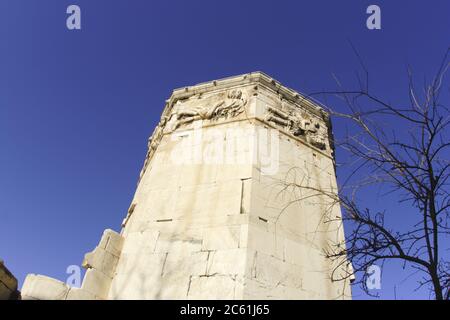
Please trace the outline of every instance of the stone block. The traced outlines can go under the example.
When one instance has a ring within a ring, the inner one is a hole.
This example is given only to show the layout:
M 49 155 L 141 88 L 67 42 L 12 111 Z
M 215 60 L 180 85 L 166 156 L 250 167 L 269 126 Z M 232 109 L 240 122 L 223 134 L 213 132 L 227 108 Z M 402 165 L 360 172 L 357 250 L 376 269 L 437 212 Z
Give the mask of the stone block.
M 116 270 L 116 274 L 126 275 L 127 274 L 147 274 L 156 274 L 161 275 L 164 264 L 167 257 L 167 253 L 159 253 L 149 254 L 145 252 L 138 252 L 131 254 L 122 254 L 120 259 Z
M 159 286 L 155 286 L 151 292 L 150 290 L 151 295 L 146 297 L 150 299 L 161 299 L 165 300 L 172 299 L 187 299 L 188 289 L 189 289 L 190 277 L 189 275 L 182 273 L 172 273 L 164 275 L 160 278 Z
M 111 290 L 110 288 L 108 299 L 116 300 L 117 299 L 123 300 L 136 299 L 151 299 L 152 290 L 156 290 L 159 286 L 159 281 L 162 275 L 154 273 L 144 273 L 141 271 L 136 271 L 131 273 L 125 274 L 118 274 L 114 279 L 111 285 Z
M 247 164 L 226 164 L 222 165 L 219 171 L 218 171 L 216 179 L 217 183 L 224 182 L 232 180 L 237 180 L 248 179 L 252 177 L 253 167 L 251 162 Z
M 81 288 L 81 289 L 102 299 L 107 299 L 108 293 L 111 283 L 111 278 L 98 270 L 94 269 L 88 269 L 86 272 Z
M 239 244 L 239 248 L 247 248 L 248 242 L 248 235 L 249 227 L 248 223 L 246 223 L 239 226 L 240 228 Z
M 114 255 L 108 251 L 100 247 L 96 247 L 94 251 L 86 254 L 82 264 L 83 268 L 92 268 L 96 269 L 100 271 L 106 275 L 112 278 L 114 275 L 115 270 L 119 259 L 118 256 Z
M 224 227 L 219 227 L 205 228 L 203 234 L 202 250 L 210 250 L 231 249 L 239 247 L 240 234 L 241 230 L 240 226 L 222 226 Z
M 176 253 L 169 253 L 166 258 L 162 272 L 162 276 L 169 276 L 178 274 L 190 276 L 193 275 L 206 275 L 207 269 L 207 264 L 208 258 L 211 253 L 207 252 L 195 252 L 190 255 L 186 256 L 186 255 L 181 256 Z
M 227 299 L 234 299 L 235 295 L 235 291 L 236 279 L 234 276 L 220 275 L 216 275 L 214 276 L 201 276 L 197 277 L 195 276 L 191 277 L 188 294 L 188 299 L 202 300 Z
M 250 213 L 251 207 L 251 195 L 252 179 L 243 179 L 245 180 L 241 180 L 242 185 L 241 202 L 241 208 L 240 213 L 242 214 L 246 214 Z
M 331 270 L 304 270 L 303 273 L 302 285 L 303 289 L 312 292 L 320 293 L 329 297 L 326 299 L 337 298 L 337 295 L 333 295 L 331 291 L 333 287 L 331 280 Z M 343 285 L 343 281 L 336 284 L 340 287 L 344 286 Z
M 305 270 L 309 270 L 324 271 L 324 267 L 331 265 L 331 261 L 327 261 L 324 252 L 309 245 L 302 243 L 289 239 L 284 239 L 284 246 L 285 258 L 287 262 L 303 267 Z
M 22 287 L 21 294 L 23 300 L 65 300 L 69 291 L 69 287 L 65 283 L 55 279 L 45 276 L 41 275 L 29 274 L 26 278 Z
M 124 241 L 122 252 L 125 253 L 133 253 L 139 251 L 144 251 L 152 254 L 155 250 L 157 240 L 160 232 L 155 230 L 147 230 L 142 232 L 134 232 L 128 233 Z
M 80 288 L 70 288 L 69 292 L 68 292 L 66 300 L 97 300 L 98 298 L 93 294 L 87 291 Z
M 103 249 L 116 256 L 120 256 L 124 240 L 122 236 L 116 232 L 110 229 L 106 229 L 103 234 L 100 242 L 98 246 Z
M 302 289 L 303 279 L 305 273 L 301 267 L 283 261 L 276 257 L 267 255 L 258 251 L 254 256 L 253 260 L 251 263 L 252 266 L 251 271 L 251 277 L 257 281 L 265 283 L 274 287 L 279 285 L 300 290 Z
M 254 279 L 245 279 L 245 285 L 243 297 L 247 300 L 275 300 L 279 299 L 304 300 L 313 299 L 315 296 L 304 290 L 300 288 L 296 288 L 284 285 L 279 283 L 275 284 L 258 281 Z
M 177 253 L 181 255 L 188 255 L 193 252 L 201 251 L 202 245 L 202 241 L 200 237 L 195 236 L 191 236 L 188 234 L 183 234 L 183 231 L 178 233 L 161 233 L 156 243 L 155 253 Z
M 142 205 L 139 212 L 140 214 L 136 216 L 141 220 L 153 220 L 153 221 L 165 219 L 173 219 L 176 205 L 178 203 L 180 195 L 178 193 L 178 186 L 170 189 L 165 189 L 153 190 L 148 193 L 146 198 L 142 200 Z
M 218 169 L 218 166 L 213 164 L 204 164 L 206 165 L 186 163 L 177 165 L 176 166 L 179 173 L 178 180 L 178 187 L 184 188 L 198 186 L 198 185 L 213 184 L 216 182 L 216 177 Z
M 246 264 L 246 259 L 247 249 L 242 249 L 220 250 L 210 252 L 208 259 L 207 275 L 211 275 L 219 274 L 224 275 L 244 275 Z
M 261 227 L 255 226 L 253 223 L 248 226 L 248 241 L 247 246 L 249 249 L 258 251 L 264 253 L 268 255 L 276 255 L 277 249 L 276 243 L 277 239 L 276 238 L 276 234 L 263 229 Z
M 198 185 L 194 186 L 185 186 L 180 189 L 172 218 L 179 218 L 190 219 L 196 216 L 218 216 L 240 214 L 241 208 L 241 192 L 242 184 L 240 180 L 232 180 L 219 183 Z
M 161 273 L 153 272 L 149 272 L 149 270 L 135 270 L 131 273 L 127 274 L 119 274 L 114 278 L 109 295 L 109 299 L 182 299 L 186 299 L 189 283 L 190 276 L 186 273 L 181 272 L 169 273 L 161 276 Z

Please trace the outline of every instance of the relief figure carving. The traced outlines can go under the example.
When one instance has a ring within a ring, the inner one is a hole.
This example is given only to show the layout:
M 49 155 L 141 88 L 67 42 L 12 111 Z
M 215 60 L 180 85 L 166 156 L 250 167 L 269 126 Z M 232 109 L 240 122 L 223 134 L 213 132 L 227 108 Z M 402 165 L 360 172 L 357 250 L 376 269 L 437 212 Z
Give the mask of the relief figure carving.
M 220 94 L 205 98 L 197 97 L 198 102 L 189 99 L 185 102 L 178 101 L 175 106 L 176 123 L 174 129 L 197 120 L 209 120 L 221 118 L 231 118 L 238 115 L 244 111 L 244 107 L 247 103 L 247 99 L 246 94 L 242 91 L 237 89 L 235 90 L 230 90 L 223 99 L 220 98 Z
M 326 144 L 327 130 L 326 126 L 315 120 L 305 113 L 302 113 L 296 110 L 287 111 L 269 106 L 265 118 L 265 120 L 280 126 L 291 134 L 297 137 L 304 137 L 307 142 L 316 147 L 322 150 L 326 150 Z M 284 108 L 284 103 L 282 101 L 281 108 Z

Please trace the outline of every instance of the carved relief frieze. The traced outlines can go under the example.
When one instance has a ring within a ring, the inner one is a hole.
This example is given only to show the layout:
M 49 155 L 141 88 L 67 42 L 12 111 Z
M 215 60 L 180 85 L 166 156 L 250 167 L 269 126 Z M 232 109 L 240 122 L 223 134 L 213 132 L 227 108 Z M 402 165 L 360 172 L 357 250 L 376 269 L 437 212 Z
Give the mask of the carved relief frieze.
M 242 90 L 237 89 L 227 91 L 206 96 L 201 95 L 197 95 L 184 100 L 178 100 L 173 107 L 172 112 L 170 116 L 171 128 L 173 130 L 198 120 L 213 120 L 233 118 L 242 113 L 248 101 L 247 93 Z
M 148 141 L 148 150 L 140 176 L 141 178 L 146 169 L 165 132 L 171 132 L 179 128 L 189 124 L 197 120 L 216 120 L 233 118 L 243 113 L 248 102 L 248 95 L 244 90 L 238 89 L 232 89 L 232 90 L 205 95 L 199 94 L 192 96 L 186 99 L 180 100 L 168 107 L 170 111 L 167 116 L 164 113 L 161 119 Z
M 170 98 L 167 103 L 160 121 L 148 141 L 148 150 L 140 177 L 143 175 L 164 134 L 180 129 L 189 128 L 191 124 L 198 120 L 205 121 L 202 125 L 207 125 L 217 122 L 237 118 L 247 110 L 250 96 L 259 96 L 259 86 L 253 85 L 239 88 L 234 87 L 219 91 L 210 91 L 204 90 L 200 87 L 192 88 L 186 88 Z M 273 91 L 267 90 L 265 97 L 271 101 L 266 109 L 262 120 L 273 125 L 290 134 L 321 150 L 330 150 L 327 120 L 321 117 L 316 110 L 311 110 L 311 105 L 302 106 L 286 98 L 280 93 L 274 96 Z M 218 84 L 213 82 L 214 86 Z
M 326 143 L 327 139 L 328 129 L 324 123 L 315 117 L 310 115 L 305 111 L 299 110 L 294 107 L 288 105 L 283 101 L 276 107 L 267 106 L 267 111 L 265 115 L 264 120 L 274 124 L 291 134 L 295 136 L 303 139 L 308 143 L 319 149 L 324 150 L 328 147 Z

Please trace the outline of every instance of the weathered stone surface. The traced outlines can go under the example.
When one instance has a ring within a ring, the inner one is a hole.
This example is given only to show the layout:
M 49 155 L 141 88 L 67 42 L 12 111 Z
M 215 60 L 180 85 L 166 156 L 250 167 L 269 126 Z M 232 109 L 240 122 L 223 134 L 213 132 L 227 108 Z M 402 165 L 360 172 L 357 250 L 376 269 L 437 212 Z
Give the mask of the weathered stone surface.
M 214 275 L 218 274 L 223 275 L 240 275 L 245 274 L 246 258 L 247 251 L 244 247 L 244 249 L 239 249 L 219 250 L 210 252 L 208 259 L 207 271 L 207 275 Z
M 97 300 L 98 298 L 93 294 L 87 291 L 80 288 L 70 288 L 70 289 L 67 295 L 66 300 Z
M 100 247 L 98 247 L 93 251 L 86 254 L 82 265 L 86 268 L 92 268 L 96 269 L 100 271 L 111 278 L 114 276 L 115 268 L 120 257 L 114 255 L 111 253 Z
M 104 232 L 98 247 L 101 248 L 115 256 L 120 256 L 120 255 L 123 245 L 124 240 L 122 236 L 116 232 L 110 229 L 106 229 Z
M 188 299 L 234 299 L 235 297 L 235 289 L 236 281 L 235 276 L 227 275 L 216 275 L 214 276 L 192 276 L 191 278 L 188 295 Z
M 169 235 L 161 235 L 158 239 L 155 249 L 155 253 L 177 253 L 181 255 L 185 255 L 200 251 L 201 250 L 202 240 L 193 238 L 185 238 L 173 237 Z
M 107 298 L 111 283 L 111 278 L 106 275 L 100 271 L 96 269 L 87 269 L 82 285 L 81 289 L 89 293 L 102 299 L 106 299 Z
M 55 279 L 41 275 L 28 274 L 26 278 L 23 285 L 21 294 L 23 300 L 65 300 L 69 291 L 69 287 L 65 283 Z
M 162 276 L 168 276 L 176 274 L 184 274 L 188 277 L 192 275 L 198 276 L 207 274 L 207 270 L 209 258 L 212 253 L 208 252 L 200 252 L 192 253 L 187 256 L 181 256 L 176 253 L 170 252 L 167 256 L 163 268 L 162 272 Z
M 147 230 L 142 232 L 134 232 L 128 233 L 126 238 L 125 238 L 123 247 L 122 252 L 125 254 L 129 254 L 134 252 L 141 251 L 151 253 L 155 251 L 156 243 L 158 239 L 160 232 L 156 230 Z
M 223 227 L 215 227 L 204 229 L 203 237 L 202 250 L 212 250 L 233 249 L 239 247 L 240 234 L 241 230 L 240 226 L 225 226 Z

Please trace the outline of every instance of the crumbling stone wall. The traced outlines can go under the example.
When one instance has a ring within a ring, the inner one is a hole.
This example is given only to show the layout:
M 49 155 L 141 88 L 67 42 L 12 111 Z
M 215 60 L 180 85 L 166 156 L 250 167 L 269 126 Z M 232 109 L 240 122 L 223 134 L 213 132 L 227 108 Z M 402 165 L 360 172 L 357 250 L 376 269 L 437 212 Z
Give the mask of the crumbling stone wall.
M 105 230 L 98 246 L 91 252 L 86 254 L 82 265 L 87 269 L 81 288 L 73 288 L 61 281 L 46 276 L 31 274 L 27 276 L 22 287 L 22 299 L 27 300 L 101 300 L 107 298 L 112 279 L 115 274 L 115 269 L 121 253 L 123 241 L 123 237 L 111 229 Z

